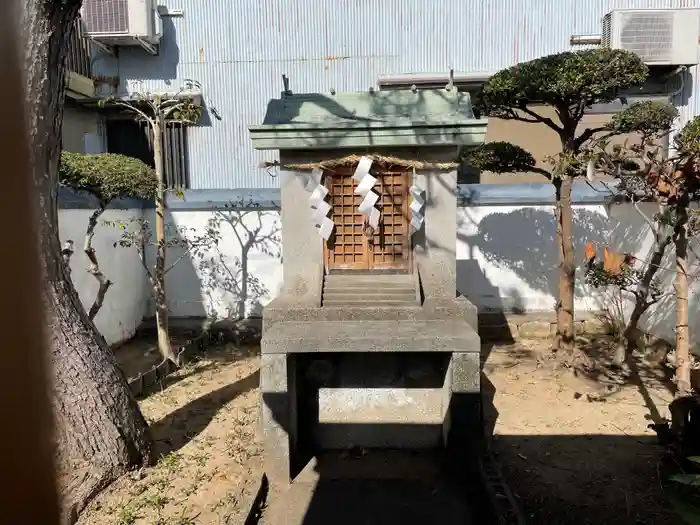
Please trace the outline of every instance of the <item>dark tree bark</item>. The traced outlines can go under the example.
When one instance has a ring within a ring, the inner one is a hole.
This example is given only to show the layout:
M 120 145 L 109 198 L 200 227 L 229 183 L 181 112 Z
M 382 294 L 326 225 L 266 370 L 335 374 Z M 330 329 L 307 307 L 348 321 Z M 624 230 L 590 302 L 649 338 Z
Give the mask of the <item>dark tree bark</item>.
M 81 0 L 24 0 L 21 22 L 24 33 L 24 59 L 30 156 L 38 200 L 37 208 L 44 290 L 44 300 L 47 313 L 47 334 L 52 354 L 53 400 L 56 424 L 56 442 L 59 461 L 70 476 L 70 483 L 62 488 L 64 523 L 72 523 L 90 499 L 115 479 L 129 470 L 150 462 L 152 458 L 152 442 L 144 419 L 111 350 L 88 317 L 67 274 L 58 236 L 57 185 L 60 139 L 65 93 L 65 56 L 74 21 L 80 8 Z
M 557 329 L 554 345 L 554 351 L 562 351 L 570 355 L 573 351 L 574 341 L 574 299 L 575 273 L 576 269 L 573 242 L 573 212 L 571 204 L 571 198 L 573 182 L 572 178 L 568 177 L 554 182 L 556 196 L 555 213 L 559 268 L 558 283 L 558 289 L 559 297 L 556 305 Z

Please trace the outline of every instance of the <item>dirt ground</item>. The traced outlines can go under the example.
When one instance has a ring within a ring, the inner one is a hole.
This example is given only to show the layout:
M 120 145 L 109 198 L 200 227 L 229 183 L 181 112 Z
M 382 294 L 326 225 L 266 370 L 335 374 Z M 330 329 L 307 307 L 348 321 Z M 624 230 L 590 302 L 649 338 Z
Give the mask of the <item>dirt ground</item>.
M 177 372 L 164 389 L 140 400 L 140 406 L 152 429 L 160 459 L 155 466 L 126 477 L 111 486 L 96 499 L 81 516 L 79 525 L 148 525 L 241 524 L 245 519 L 241 503 L 257 490 L 261 474 L 260 451 L 255 436 L 259 405 L 258 382 L 258 347 L 236 349 L 233 345 L 210 350 L 197 362 Z M 131 374 L 139 369 L 137 356 L 141 353 L 143 370 L 153 365 L 149 342 L 135 341 L 116 350 L 117 359 L 128 361 Z
M 518 498 L 528 523 L 548 525 L 609 524 L 676 524 L 680 521 L 670 512 L 663 493 L 664 476 L 660 473 L 663 451 L 657 443 L 656 434 L 646 426 L 665 415 L 665 408 L 672 399 L 667 369 L 639 360 L 630 373 L 619 375 L 611 372 L 609 367 L 610 343 L 605 337 L 591 339 L 581 339 L 578 346 L 587 358 L 577 369 L 563 368 L 551 359 L 547 341 L 523 341 L 515 345 L 492 348 L 484 369 L 484 395 L 486 402 L 486 415 L 494 432 L 493 450 L 503 467 L 506 479 Z
M 580 351 L 589 357 L 575 368 L 563 368 L 549 357 L 547 341 L 522 341 L 515 345 L 486 346 L 483 383 L 485 411 L 493 437 L 493 450 L 531 525 L 675 524 L 679 521 L 669 513 L 663 494 L 663 476 L 658 472 L 662 451 L 647 424 L 661 417 L 672 395 L 666 371 L 658 366 L 640 361 L 629 375 L 611 374 L 608 365 L 609 341 L 602 337 L 579 340 Z M 157 465 L 117 482 L 98 497 L 81 516 L 79 525 L 215 525 L 244 523 L 242 502 L 256 488 L 261 472 L 260 449 L 255 437 L 258 412 L 258 348 L 237 349 L 232 346 L 209 350 L 200 361 L 178 372 L 164 387 L 139 402 L 153 430 L 161 458 Z M 151 343 L 136 341 L 115 351 L 131 375 L 152 364 Z

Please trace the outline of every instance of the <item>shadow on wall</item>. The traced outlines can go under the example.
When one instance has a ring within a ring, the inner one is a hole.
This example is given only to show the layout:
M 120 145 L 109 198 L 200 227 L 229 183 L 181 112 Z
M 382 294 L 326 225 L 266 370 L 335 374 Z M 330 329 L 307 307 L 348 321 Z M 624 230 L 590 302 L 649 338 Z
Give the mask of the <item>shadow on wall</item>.
M 102 271 L 106 278 L 113 282 L 95 319 L 96 326 L 109 345 L 116 344 L 129 339 L 134 335 L 148 309 L 148 286 L 142 266 L 135 250 L 119 247 L 118 243 L 121 233 L 119 229 L 104 225 L 104 221 L 125 222 L 142 216 L 142 209 L 124 206 L 114 201 L 102 215 L 99 220 L 92 243 Z M 82 250 L 89 219 L 95 208 L 90 208 L 91 200 L 83 196 L 76 197 L 77 203 L 73 205 L 67 204 L 63 191 L 59 216 L 59 233 L 62 243 L 72 239 L 74 243 L 74 253 L 70 260 L 72 281 L 85 308 L 89 310 L 96 298 L 99 286 L 97 280 L 87 272 L 88 258 Z
M 665 256 L 656 277 L 660 281 L 662 290 L 667 294 L 655 305 L 651 307 L 641 319 L 640 326 L 643 330 L 671 342 L 675 340 L 675 297 L 674 293 L 675 263 L 674 247 L 671 245 L 666 248 Z M 611 208 L 611 216 L 618 221 L 618 226 L 613 230 L 610 241 L 619 251 L 633 253 L 640 262 L 651 259 L 654 249 L 654 239 L 652 233 L 646 224 L 646 220 L 632 205 L 622 205 Z M 700 317 L 700 261 L 697 254 L 700 254 L 700 242 L 695 238 L 690 241 L 689 259 L 690 272 L 689 314 L 691 321 Z M 641 204 L 640 211 L 651 218 L 657 210 L 653 204 Z M 691 330 L 691 344 L 697 348 L 700 338 L 696 331 Z M 625 310 L 628 316 L 634 304 L 628 299 L 625 303 Z M 609 292 L 609 303 L 614 300 L 619 302 L 619 295 Z M 642 234 L 633 235 L 638 231 Z
M 274 288 L 274 277 L 279 273 L 281 253 L 281 238 L 278 212 L 232 205 L 222 209 L 207 211 L 170 211 L 170 222 L 177 225 L 178 230 L 193 239 L 201 240 L 199 246 L 188 251 L 180 249 L 178 254 L 172 253 L 172 258 L 186 256 L 187 265 L 174 267 L 167 280 L 171 316 L 176 317 L 205 318 L 226 322 L 232 322 L 251 317 L 261 317 L 264 304 L 278 292 Z
M 281 230 L 278 220 L 279 214 L 268 211 L 246 210 L 215 211 L 208 222 L 207 228 L 220 232 L 221 238 L 226 235 L 235 245 L 231 248 L 240 255 L 232 255 L 217 242 L 207 256 L 200 260 L 198 268 L 201 281 L 202 292 L 210 305 L 210 316 L 218 314 L 213 309 L 217 301 L 223 300 L 225 311 L 224 316 L 226 320 L 239 320 L 251 317 L 262 317 L 262 300 L 270 295 L 270 291 L 262 279 L 253 272 L 255 265 L 251 263 L 251 254 L 256 252 L 273 259 L 281 261 Z
M 161 17 L 163 34 L 158 49 L 158 55 L 150 55 L 138 46 L 131 48 L 127 46 L 121 47 L 119 51 L 119 76 L 123 79 L 158 80 L 162 80 L 167 86 L 171 86 L 178 75 L 177 71 L 180 59 L 180 52 L 177 40 L 177 30 L 172 17 L 168 16 Z
M 552 309 L 558 295 L 557 278 L 558 263 L 555 220 L 552 206 L 507 207 L 503 206 L 463 207 L 459 213 L 457 240 L 458 246 L 458 290 L 483 310 L 503 308 L 519 313 Z M 603 206 L 580 206 L 574 209 L 574 222 L 573 235 L 578 269 L 575 293 L 583 308 L 591 310 L 597 303 L 595 291 L 586 286 L 582 279 L 582 249 L 589 240 L 601 246 L 608 246 L 613 230 L 623 228 L 625 245 L 638 249 L 646 234 L 644 222 L 619 224 L 607 216 Z

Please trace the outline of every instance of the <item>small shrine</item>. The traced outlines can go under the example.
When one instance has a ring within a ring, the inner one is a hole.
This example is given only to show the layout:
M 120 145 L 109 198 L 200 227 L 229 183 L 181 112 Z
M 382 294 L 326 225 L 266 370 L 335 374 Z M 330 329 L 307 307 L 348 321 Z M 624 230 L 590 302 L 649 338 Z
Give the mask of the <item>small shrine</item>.
M 416 448 L 476 446 L 481 432 L 479 343 L 476 308 L 456 291 L 456 257 L 457 170 L 462 149 L 483 144 L 487 121 L 475 118 L 469 95 L 449 88 L 438 90 L 405 90 L 334 94 L 285 94 L 269 103 L 263 124 L 249 127 L 254 148 L 279 151 L 279 160 L 265 164 L 280 173 L 283 256 L 283 292 L 263 310 L 261 385 L 266 473 L 273 484 L 288 484 L 306 460 L 322 451 L 356 446 L 368 448 Z

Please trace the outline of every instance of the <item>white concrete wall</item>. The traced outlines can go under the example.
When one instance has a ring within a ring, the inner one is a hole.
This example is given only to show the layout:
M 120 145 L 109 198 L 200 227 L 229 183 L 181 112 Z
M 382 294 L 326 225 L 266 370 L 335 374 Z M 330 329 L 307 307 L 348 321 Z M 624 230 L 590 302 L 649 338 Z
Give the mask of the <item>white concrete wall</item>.
M 148 291 L 142 267 L 135 251 L 113 246 L 120 236 L 118 230 L 113 227 L 98 224 L 93 242 L 102 272 L 114 283 L 107 292 L 104 303 L 95 320 L 96 325 L 109 344 L 114 344 L 131 338 L 140 324 L 147 310 Z M 59 233 L 62 243 L 71 240 L 75 243 L 75 252 L 71 260 L 71 274 L 74 284 L 83 303 L 88 310 L 92 305 L 98 289 L 98 284 L 95 278 L 86 272 L 87 258 L 82 250 L 89 217 L 93 211 L 86 209 L 60 209 L 59 214 Z M 101 216 L 101 220 L 124 221 L 142 213 L 141 210 L 108 210 Z
M 457 228 L 458 290 L 484 311 L 504 309 L 525 312 L 552 311 L 557 293 L 557 262 L 553 206 L 481 206 L 459 208 L 457 216 Z M 579 205 L 574 207 L 574 241 L 578 266 L 575 305 L 577 311 L 599 311 L 611 305 L 614 299 L 610 292 L 591 289 L 583 281 L 583 246 L 591 239 L 601 247 L 608 246 L 617 251 L 634 254 L 640 261 L 648 260 L 653 250 L 653 237 L 643 217 L 630 205 L 617 205 L 608 209 L 602 205 Z M 671 246 L 658 277 L 671 295 L 648 311 L 641 323 L 642 329 L 670 341 L 674 340 L 675 314 L 673 292 L 674 266 Z M 700 270 L 696 257 L 691 254 L 691 269 L 690 320 L 697 319 L 700 312 L 700 284 L 696 276 Z M 654 213 L 653 205 L 645 205 L 641 210 L 651 218 Z M 694 346 L 700 342 L 700 334 L 696 330 L 691 335 Z M 693 250 L 700 253 L 699 242 L 692 240 Z M 632 302 L 625 302 L 625 310 L 629 314 Z
M 173 317 L 200 317 L 237 318 L 244 310 L 246 315 L 259 315 L 263 306 L 280 291 L 282 283 L 280 217 L 277 211 L 188 211 L 172 210 L 167 223 L 180 229 L 190 238 L 204 233 L 213 220 L 219 221 L 220 243 L 183 257 L 168 274 L 168 298 Z M 483 206 L 458 208 L 456 250 L 458 262 L 458 290 L 484 311 L 503 309 L 527 312 L 552 311 L 556 295 L 556 252 L 553 206 Z M 113 228 L 99 226 L 94 242 L 105 274 L 115 282 L 97 319 L 97 325 L 110 343 L 116 342 L 132 335 L 143 316 L 151 313 L 150 294 L 143 271 L 133 250 L 113 246 L 119 235 Z M 633 254 L 642 260 L 648 257 L 653 241 L 645 221 L 630 205 L 613 206 L 609 211 L 604 205 L 576 205 L 574 239 L 579 267 L 575 306 L 579 312 L 600 310 L 611 302 L 607 293 L 590 289 L 582 281 L 583 247 L 588 240 Z M 675 318 L 673 296 L 650 311 L 643 321 L 643 329 L 673 341 Z M 71 238 L 81 245 L 90 210 L 61 210 L 60 215 L 61 239 Z M 85 272 L 85 256 L 78 251 L 72 261 L 73 277 L 82 300 L 89 306 L 97 289 L 97 282 Z M 698 318 L 700 285 L 694 278 L 690 296 L 691 320 Z M 672 248 L 660 276 L 672 294 L 673 266 Z M 126 219 L 138 211 L 107 211 L 105 219 Z M 180 257 L 182 251 L 175 247 L 169 251 L 169 264 Z M 698 273 L 698 265 L 693 257 L 692 276 Z M 149 210 L 144 214 L 152 223 L 153 212 Z M 700 342 L 697 330 L 692 343 Z
M 169 231 L 174 234 L 179 233 L 191 240 L 203 236 L 209 227 L 219 232 L 219 244 L 209 242 L 204 249 L 194 251 L 180 259 L 183 252 L 180 248 L 172 248 L 168 254 L 169 265 L 179 260 L 168 273 L 166 277 L 169 307 L 172 315 L 179 317 L 214 317 L 220 319 L 235 319 L 242 316 L 260 316 L 264 305 L 279 293 L 282 283 L 280 212 L 252 210 L 188 211 L 171 210 L 167 218 Z M 146 211 L 148 220 L 152 221 L 154 216 L 152 211 Z M 152 251 L 148 259 L 153 260 Z
M 217 221 L 220 234 L 218 245 L 211 241 L 204 250 L 195 250 L 182 257 L 184 251 L 176 247 L 168 252 L 168 264 L 178 261 L 167 275 L 168 301 L 172 317 L 197 317 L 238 318 L 244 311 L 246 316 L 260 316 L 263 306 L 279 292 L 282 282 L 280 221 L 279 211 L 173 211 L 168 218 L 168 231 L 183 233 L 190 239 L 200 237 Z M 108 291 L 104 304 L 95 321 L 98 328 L 110 345 L 131 338 L 145 316 L 153 315 L 153 303 L 145 272 L 134 249 L 114 246 L 122 234 L 117 228 L 104 225 L 102 221 L 126 221 L 142 213 L 152 226 L 155 213 L 151 210 L 109 210 L 102 215 L 93 242 L 103 273 L 115 283 Z M 88 219 L 92 211 L 85 209 L 62 209 L 59 214 L 60 241 L 73 240 L 77 249 L 71 260 L 72 278 L 85 307 L 89 310 L 98 289 L 97 281 L 86 270 L 86 255 L 81 251 Z M 153 252 L 149 249 L 148 258 L 149 264 L 153 265 Z

